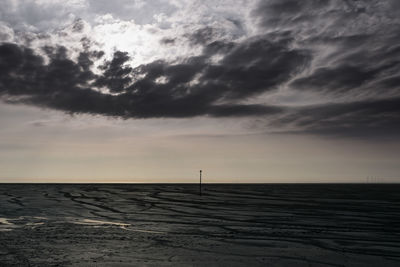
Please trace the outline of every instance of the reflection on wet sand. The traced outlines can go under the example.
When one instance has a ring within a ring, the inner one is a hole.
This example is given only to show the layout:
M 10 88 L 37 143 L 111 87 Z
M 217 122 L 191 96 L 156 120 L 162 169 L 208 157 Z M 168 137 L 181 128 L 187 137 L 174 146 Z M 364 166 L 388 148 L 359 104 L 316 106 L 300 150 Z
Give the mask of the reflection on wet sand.
M 181 265 L 252 266 L 279 265 L 295 266 L 399 266 L 400 262 L 400 199 L 398 195 L 399 185 L 287 185 L 280 184 L 260 185 L 207 185 L 203 188 L 202 197 L 198 195 L 198 185 L 111 185 L 103 184 L 81 185 L 9 185 L 0 187 L 0 262 L 25 266 L 81 266 L 94 263 L 98 266 L 149 265 L 169 264 L 173 266 Z
M 7 218 L 0 218 L 0 231 L 11 231 L 14 225 L 15 224 L 10 223 Z
M 81 221 L 77 221 L 73 223 L 77 224 L 92 225 L 110 225 L 125 226 L 129 226 L 130 224 L 123 223 L 117 222 L 110 222 L 98 220 L 88 219 L 84 219 Z

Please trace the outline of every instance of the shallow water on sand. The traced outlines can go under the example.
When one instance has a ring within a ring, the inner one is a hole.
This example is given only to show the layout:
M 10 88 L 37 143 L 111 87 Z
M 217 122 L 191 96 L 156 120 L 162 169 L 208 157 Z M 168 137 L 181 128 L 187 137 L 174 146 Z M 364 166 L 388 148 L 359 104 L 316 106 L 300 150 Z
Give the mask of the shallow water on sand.
M 254 185 L 204 185 L 202 197 L 198 195 L 198 185 L 88 184 L 84 185 L 60 184 L 0 184 L 0 266 L 157 266 L 161 265 L 178 266 L 386 266 L 400 266 L 400 185 L 348 184 L 276 184 Z

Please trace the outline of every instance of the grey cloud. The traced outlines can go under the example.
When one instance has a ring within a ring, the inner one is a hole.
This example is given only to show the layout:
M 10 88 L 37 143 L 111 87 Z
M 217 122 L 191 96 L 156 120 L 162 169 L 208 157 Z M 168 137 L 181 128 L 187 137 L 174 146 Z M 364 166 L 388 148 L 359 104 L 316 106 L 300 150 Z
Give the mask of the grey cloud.
M 308 48 L 313 55 L 313 67 L 308 69 L 305 74 L 294 78 L 290 84 L 292 89 L 313 91 L 325 94 L 339 95 L 351 97 L 355 95 L 379 96 L 389 90 L 393 93 L 400 95 L 400 88 L 395 82 L 400 70 L 400 52 L 399 48 L 400 36 L 398 29 L 400 25 L 400 20 L 392 15 L 395 10 L 399 11 L 399 6 L 392 1 L 348 1 L 334 0 L 326 1 L 314 0 L 308 1 L 286 0 L 273 0 L 269 1 L 261 1 L 254 13 L 261 27 L 268 30 L 275 29 L 268 35 L 272 38 L 282 38 L 288 40 L 296 40 L 295 44 L 300 48 Z
M 196 45 L 198 44 L 203 45 L 209 43 L 214 39 L 216 34 L 214 29 L 210 27 L 205 27 L 200 29 L 189 35 L 188 36 L 191 43 Z
M 335 92 L 346 92 L 352 89 L 359 89 L 363 85 L 370 81 L 375 79 L 381 69 L 367 69 L 362 66 L 341 65 L 333 68 L 319 68 L 314 71 L 312 75 L 305 77 L 297 79 L 292 83 L 292 86 L 298 89 L 304 89 L 302 90 L 313 89 L 318 91 Z
M 272 0 L 268 1 L 260 1 L 258 7 L 252 12 L 259 20 L 260 25 L 264 27 L 280 27 L 294 25 L 312 19 L 317 15 L 319 10 L 328 8 L 331 1 L 313 0 L 308 1 L 288 0 Z
M 307 65 L 312 58 L 306 50 L 289 49 L 286 44 L 278 43 L 273 43 L 262 37 L 249 40 L 235 47 L 221 60 L 221 64 L 213 66 L 209 66 L 205 71 L 203 78 L 209 81 L 223 84 L 229 88 L 225 95 L 226 98 L 239 98 L 246 97 L 275 89 L 283 83 L 289 80 L 291 76 L 302 71 Z
M 307 48 L 313 57 L 312 62 L 301 75 L 293 76 L 288 89 L 299 92 L 306 91 L 332 99 L 332 103 L 290 108 L 272 120 L 272 127 L 276 129 L 293 128 L 291 132 L 341 136 L 372 137 L 395 136 L 399 134 L 400 105 L 400 86 L 399 79 L 400 67 L 399 32 L 400 20 L 394 14 L 399 11 L 400 6 L 393 1 L 343 1 L 339 0 L 321 1 L 272 0 L 270 1 L 260 1 L 253 14 L 262 31 L 267 31 L 270 39 L 290 42 L 300 49 Z M 346 99 L 346 103 L 336 103 L 340 99 Z
M 95 62 L 103 56 L 104 51 L 92 51 L 92 41 L 84 37 L 81 41 L 83 49 L 75 60 L 70 59 L 66 47 L 49 46 L 42 49 L 50 60 L 48 65 L 40 54 L 30 48 L 10 43 L 0 44 L 0 94 L 3 101 L 27 104 L 56 109 L 71 113 L 84 113 L 131 118 L 212 116 L 217 117 L 265 116 L 277 130 L 292 126 L 299 132 L 354 136 L 390 133 L 398 133 L 400 85 L 400 47 L 399 20 L 395 15 L 399 8 L 397 1 L 345 1 L 339 0 L 321 1 L 271 0 L 260 1 L 252 13 L 254 21 L 258 24 L 257 34 L 239 39 L 223 32 L 219 26 L 208 23 L 187 28 L 191 33 L 164 36 L 159 43 L 172 47 L 183 41 L 188 41 L 194 49 L 201 50 L 201 54 L 184 58 L 171 62 L 161 59 L 135 67 L 128 65 L 132 59 L 123 51 L 116 51 L 111 59 L 105 61 L 94 71 Z M 323 96 L 329 103 L 302 107 L 284 107 L 279 104 L 254 104 L 252 98 L 269 93 L 279 93 L 285 90 L 298 95 L 305 91 L 318 97 Z M 97 14 L 105 14 L 107 10 L 119 17 L 128 19 L 132 10 L 149 8 L 149 2 L 136 2 L 123 10 L 123 6 L 111 5 L 103 1 L 92 1 L 91 4 Z M 242 20 L 224 13 L 224 19 L 242 32 L 245 27 Z M 160 11 L 175 12 L 173 6 L 161 0 Z M 71 30 L 79 32 L 84 25 L 77 19 Z M 140 21 L 144 22 L 154 18 L 151 16 Z M 335 103 L 340 100 L 346 99 L 346 103 Z M 142 14 L 154 14 L 149 11 Z
M 163 0 L 141 1 L 143 0 L 120 0 L 116 1 L 102 0 L 88 0 L 88 8 L 94 12 L 100 15 L 110 14 L 117 18 L 125 20 L 134 20 L 138 24 L 143 24 L 150 23 L 154 21 L 154 15 L 162 13 L 170 17 L 177 9 L 177 7 L 169 1 Z
M 317 135 L 321 135 L 343 137 L 368 138 L 380 138 L 384 137 L 391 138 L 396 138 L 400 133 L 400 98 L 393 98 L 389 99 L 371 99 L 346 103 L 334 103 L 296 108 L 292 109 L 286 114 L 278 119 L 274 120 L 272 124 L 276 127 L 286 127 L 289 125 L 293 128 L 292 133 L 305 133 Z
M 0 19 L 8 25 L 12 25 L 15 29 L 33 31 L 37 32 L 56 29 L 69 24 L 77 18 L 82 18 L 91 21 L 97 16 L 110 14 L 115 18 L 125 20 L 133 20 L 138 24 L 144 24 L 154 22 L 154 15 L 162 13 L 168 15 L 172 15 L 176 10 L 176 6 L 165 0 L 141 1 L 124 0 L 112 1 L 105 0 L 65 1 L 60 0 L 56 1 L 44 1 L 26 0 L 22 1 L 2 0 L 2 5 L 0 9 Z
M 400 94 L 400 88 L 391 78 L 400 72 L 400 50 L 398 46 L 400 39 L 400 34 L 394 29 L 387 28 L 385 32 L 392 32 L 389 36 L 383 35 L 380 33 L 365 35 L 339 37 L 321 40 L 310 40 L 311 43 L 315 41 L 319 43 L 322 42 L 330 46 L 333 42 L 337 47 L 337 51 L 325 59 L 331 63 L 326 66 L 313 69 L 311 74 L 294 80 L 291 85 L 295 89 L 321 91 L 325 93 L 341 94 L 345 94 L 350 91 L 355 91 L 359 94 L 371 94 L 380 95 L 382 91 L 386 88 L 392 89 Z
M 71 23 L 74 18 L 73 14 L 78 15 L 82 13 L 84 6 L 68 1 L 47 1 L 43 2 L 41 1 L 27 0 L 23 1 L 3 0 L 0 10 L 0 15 L 1 21 L 17 30 L 24 31 L 28 30 L 29 31 L 39 32 L 45 30 L 50 30 Z
M 171 45 L 175 44 L 176 40 L 175 38 L 162 38 L 160 41 L 161 44 L 167 45 Z
M 47 47 L 43 48 L 50 60 L 49 64 L 45 64 L 43 58 L 35 53 L 32 49 L 8 43 L 0 45 L 0 92 L 4 100 L 53 108 L 72 113 L 88 113 L 128 118 L 169 117 L 188 117 L 205 115 L 222 117 L 231 116 L 243 116 L 275 114 L 282 109 L 263 105 L 241 104 L 237 101 L 268 91 L 276 90 L 280 83 L 289 79 L 292 74 L 304 67 L 309 58 L 306 52 L 289 49 L 286 45 L 271 43 L 260 37 L 242 43 L 228 44 L 231 49 L 222 51 L 227 51 L 220 63 L 210 63 L 209 54 L 187 58 L 180 63 L 170 63 L 163 61 L 156 61 L 133 69 L 126 64 L 130 59 L 127 53 L 118 51 L 114 53 L 113 59 L 100 66 L 101 75 L 96 75 L 90 70 L 94 62 L 102 53 L 98 51 L 82 51 L 76 62 L 68 58 L 66 47 Z M 95 88 L 108 88 L 113 94 L 102 93 Z M 263 57 L 267 55 L 268 61 Z M 160 77 L 165 80 L 160 82 Z
M 131 82 L 131 78 L 128 75 L 132 72 L 132 68 L 124 64 L 130 59 L 127 52 L 115 52 L 112 60 L 103 64 L 100 69 L 104 71 L 104 75 L 98 78 L 95 83 L 96 86 L 108 88 L 111 92 L 120 92 L 125 90 L 127 85 Z
M 0 23 L 0 40 L 3 41 L 12 41 L 14 37 L 14 30 L 9 27 Z

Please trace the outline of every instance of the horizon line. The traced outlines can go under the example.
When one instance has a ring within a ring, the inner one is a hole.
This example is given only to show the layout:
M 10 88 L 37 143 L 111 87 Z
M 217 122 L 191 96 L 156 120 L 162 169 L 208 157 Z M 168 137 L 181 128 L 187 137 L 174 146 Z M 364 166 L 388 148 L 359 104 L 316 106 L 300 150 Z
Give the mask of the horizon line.
M 126 184 L 149 185 L 167 185 L 171 184 L 171 185 L 175 184 L 190 185 L 197 185 L 200 183 L 178 182 L 0 182 L 0 184 L 75 184 L 79 185 L 102 184 Z M 382 181 L 384 182 L 202 182 L 202 184 L 212 184 L 216 185 L 220 184 L 225 185 L 233 184 L 252 185 L 252 184 L 259 185 L 266 184 L 264 185 L 271 184 L 361 184 L 365 185 L 382 184 L 400 184 L 400 182 L 388 182 Z

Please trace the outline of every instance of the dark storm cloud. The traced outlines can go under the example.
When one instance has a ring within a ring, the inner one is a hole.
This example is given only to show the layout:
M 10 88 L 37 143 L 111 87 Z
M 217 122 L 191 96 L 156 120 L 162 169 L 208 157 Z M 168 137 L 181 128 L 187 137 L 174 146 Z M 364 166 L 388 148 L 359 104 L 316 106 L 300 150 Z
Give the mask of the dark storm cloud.
M 206 115 L 218 117 L 265 116 L 278 130 L 292 125 L 297 132 L 354 136 L 370 133 L 398 133 L 400 85 L 400 22 L 397 15 L 400 8 L 398 1 L 290 0 L 259 1 L 252 13 L 252 20 L 257 24 L 257 35 L 239 39 L 222 34 L 223 29 L 205 26 L 188 33 L 165 37 L 159 41 L 161 45 L 179 47 L 179 42 L 187 42 L 192 49 L 203 51 L 198 55 L 185 57 L 172 62 L 162 59 L 135 67 L 130 66 L 132 59 L 125 51 L 116 51 L 110 60 L 101 59 L 104 51 L 92 51 L 93 43 L 88 37 L 81 39 L 83 50 L 73 60 L 64 46 L 43 46 L 44 57 L 30 48 L 6 42 L 0 45 L 0 94 L 4 101 L 29 104 L 61 110 L 71 113 L 84 113 L 131 118 L 173 117 L 180 118 Z M 291 103 L 290 107 L 280 106 L 279 101 L 275 104 L 255 104 L 254 98 L 267 93 L 300 94 L 306 92 L 319 100 L 324 99 L 328 104 L 304 106 L 304 103 Z M 81 33 L 85 26 L 83 20 L 76 20 L 71 31 Z M 227 19 L 243 32 L 247 26 L 237 19 Z M 98 7 L 102 10 L 108 9 L 109 4 L 103 1 Z M 99 60 L 103 60 L 95 72 L 94 67 Z
M 210 43 L 203 55 L 191 57 L 174 64 L 160 60 L 134 68 L 130 67 L 127 63 L 130 59 L 126 52 L 116 51 L 112 59 L 103 63 L 98 69 L 103 73 L 97 76 L 90 70 L 94 61 L 103 55 L 101 51 L 86 51 L 79 54 L 77 61 L 68 59 L 66 47 L 44 47 L 43 49 L 49 58 L 49 64 L 44 64 L 45 60 L 31 49 L 8 43 L 0 45 L 0 92 L 5 100 L 59 109 L 72 113 L 82 113 L 99 114 L 129 118 L 144 117 L 188 117 L 206 115 L 221 117 L 276 114 L 281 108 L 250 104 L 240 104 L 239 101 L 267 91 L 276 90 L 281 83 L 289 80 L 291 76 L 305 67 L 310 57 L 306 51 L 289 49 L 286 44 L 272 43 L 260 36 L 241 43 Z M 221 53 L 222 61 L 213 64 L 210 57 Z M 109 94 L 101 89 L 109 90 Z
M 400 94 L 399 85 L 395 83 L 392 76 L 397 76 L 400 71 L 400 51 L 399 47 L 400 37 L 399 27 L 400 23 L 399 19 L 393 16 L 396 10 L 400 12 L 399 5 L 392 1 L 350 1 L 332 0 L 328 1 L 312 0 L 308 1 L 286 0 L 273 0 L 269 1 L 261 1 L 254 13 L 260 25 L 266 28 L 273 28 L 279 33 L 285 32 L 295 38 L 301 36 L 301 40 L 297 45 L 309 47 L 318 61 L 318 54 L 326 54 L 322 62 L 317 62 L 317 67 L 309 70 L 307 75 L 294 80 L 291 84 L 293 89 L 308 90 L 319 92 L 345 95 L 349 92 L 360 95 L 371 94 L 381 95 L 382 85 L 391 90 Z
M 352 1 L 332 0 L 328 1 L 312 0 L 308 1 L 286 0 L 261 1 L 253 13 L 260 27 L 269 31 L 269 38 L 276 41 L 296 39 L 296 46 L 301 47 L 307 47 L 313 56 L 311 65 L 304 73 L 293 78 L 289 84 L 289 88 L 298 92 L 306 91 L 332 99 L 333 103 L 305 106 L 298 108 L 286 109 L 287 113 L 281 115 L 273 121 L 274 128 L 293 127 L 293 132 L 342 136 L 397 136 L 400 132 L 399 124 L 400 120 L 400 34 L 399 29 L 400 21 L 396 15 L 400 10 L 399 1 Z M 346 99 L 346 103 L 338 103 L 337 96 Z
M 225 105 L 215 106 L 211 108 L 210 113 L 211 114 L 216 117 L 227 117 L 231 116 L 235 117 L 240 116 L 263 115 L 270 114 L 268 115 L 278 114 L 282 113 L 284 110 L 284 108 L 275 106 L 270 106 L 251 104 L 253 105 Z
M 397 137 L 400 133 L 400 97 L 389 99 L 372 99 L 347 103 L 335 103 L 297 108 L 292 109 L 285 115 L 274 121 L 275 126 L 289 126 L 294 127 L 293 132 L 297 132 L 321 135 L 355 137 Z
M 257 38 L 254 40 L 250 40 L 234 48 L 221 60 L 221 64 L 208 67 L 205 71 L 203 78 L 207 81 L 212 81 L 228 87 L 224 97 L 232 99 L 244 98 L 250 96 L 275 89 L 280 85 L 290 79 L 292 75 L 299 73 L 307 66 L 311 58 L 307 51 L 298 49 L 289 49 L 285 43 L 273 43 L 264 38 Z
M 400 34 L 397 34 L 389 39 L 385 36 L 369 36 L 368 38 L 364 36 L 357 36 L 353 38 L 346 38 L 340 42 L 342 48 L 340 51 L 345 55 L 339 56 L 335 55 L 331 57 L 335 61 L 328 66 L 315 68 L 311 74 L 294 80 L 291 85 L 294 89 L 307 90 L 322 91 L 326 93 L 341 94 L 345 94 L 351 91 L 361 94 L 374 93 L 379 96 L 385 88 L 400 93 L 399 83 L 391 82 L 400 72 L 400 50 L 397 43 L 400 42 Z M 387 38 L 383 41 L 379 38 Z M 365 42 L 360 42 L 360 40 L 365 40 Z
M 116 51 L 112 60 L 103 64 L 100 69 L 104 71 L 104 75 L 98 78 L 95 83 L 96 86 L 108 88 L 111 92 L 121 92 L 125 90 L 127 86 L 131 83 L 131 79 L 128 75 L 132 72 L 132 68 L 125 65 L 130 58 L 127 52 Z
M 311 0 L 307 1 L 289 0 L 272 0 L 268 1 L 260 1 L 258 7 L 253 11 L 254 15 L 258 16 L 260 24 L 265 27 L 278 26 L 291 25 L 299 23 L 305 21 L 309 21 L 314 18 L 314 16 L 318 15 L 318 11 L 324 7 L 329 6 L 330 2 L 329 0 Z
M 372 80 L 373 81 L 379 73 L 379 69 L 368 69 L 364 67 L 350 66 L 352 65 L 341 65 L 334 68 L 320 68 L 316 69 L 312 75 L 302 78 L 296 79 L 292 84 L 295 88 L 307 90 L 313 89 L 316 90 L 327 90 L 328 92 L 337 91 L 347 91 L 354 88 L 358 89 L 361 86 L 367 83 Z

